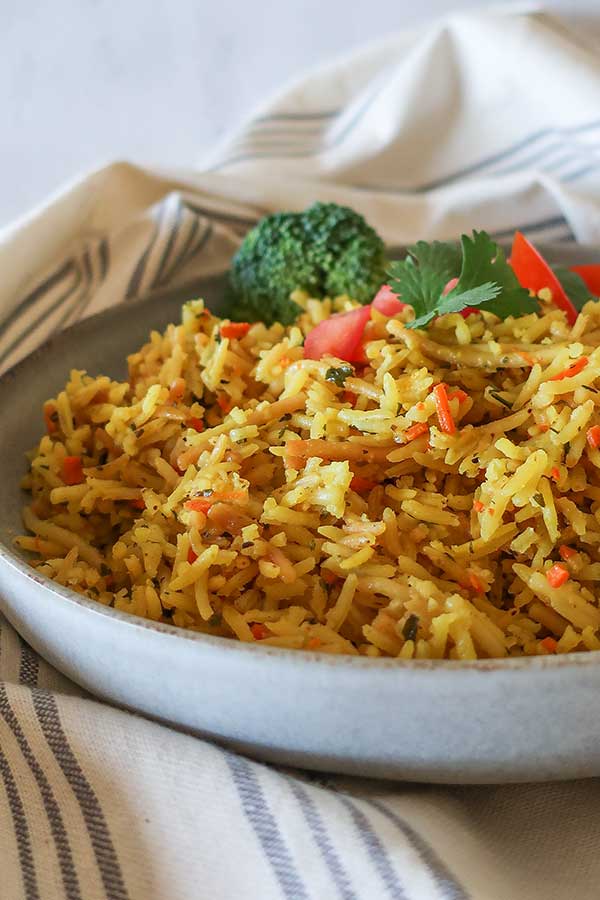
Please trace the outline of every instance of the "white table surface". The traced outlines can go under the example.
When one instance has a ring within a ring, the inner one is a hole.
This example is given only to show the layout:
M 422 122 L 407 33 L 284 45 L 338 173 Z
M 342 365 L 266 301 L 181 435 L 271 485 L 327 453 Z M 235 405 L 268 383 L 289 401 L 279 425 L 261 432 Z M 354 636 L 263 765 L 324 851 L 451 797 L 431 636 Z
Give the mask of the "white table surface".
M 493 5 L 485 0 L 423 0 L 418 4 L 403 0 L 280 0 L 216 0 L 155 0 L 151 3 L 135 0 L 55 0 L 51 4 L 41 0 L 0 0 L 0 108 L 3 126 L 0 141 L 0 227 L 25 212 L 67 180 L 102 163 L 118 158 L 157 164 L 193 165 L 210 145 L 249 112 L 254 104 L 309 66 L 345 52 L 367 40 L 420 23 L 456 8 L 484 8 Z M 588 18 L 600 15 L 600 0 L 550 0 L 548 8 L 560 11 L 584 30 Z

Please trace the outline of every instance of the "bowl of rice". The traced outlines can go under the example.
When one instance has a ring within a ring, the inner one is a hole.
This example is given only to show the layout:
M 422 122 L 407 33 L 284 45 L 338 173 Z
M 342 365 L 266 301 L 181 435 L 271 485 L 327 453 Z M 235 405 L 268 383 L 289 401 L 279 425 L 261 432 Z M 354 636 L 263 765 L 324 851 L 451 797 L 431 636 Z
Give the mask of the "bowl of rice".
M 528 291 L 536 310 L 500 316 L 491 301 L 430 315 L 425 327 L 411 327 L 419 311 L 389 289 L 367 308 L 348 295 L 318 298 L 299 288 L 291 296 L 299 311 L 292 323 L 238 322 L 220 312 L 224 285 L 218 280 L 197 286 L 195 300 L 159 296 L 136 307 L 119 307 L 63 332 L 0 380 L 5 502 L 0 532 L 0 606 L 19 632 L 55 666 L 93 693 L 268 759 L 309 767 L 384 777 L 463 782 L 532 780 L 599 774 L 600 636 L 600 305 L 593 297 L 582 303 L 572 322 L 549 290 Z M 30 413 L 25 422 L 18 398 L 26 397 Z M 354 336 L 360 315 L 360 344 L 347 349 Z

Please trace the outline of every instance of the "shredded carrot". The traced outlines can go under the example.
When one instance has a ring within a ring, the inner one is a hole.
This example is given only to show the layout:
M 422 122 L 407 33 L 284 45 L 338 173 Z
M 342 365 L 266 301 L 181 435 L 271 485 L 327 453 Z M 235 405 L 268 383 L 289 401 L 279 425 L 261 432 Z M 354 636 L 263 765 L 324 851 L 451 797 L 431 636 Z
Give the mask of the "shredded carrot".
M 405 442 L 409 442 L 429 432 L 429 426 L 425 423 L 416 423 L 409 427 L 404 433 Z
M 184 507 L 189 510 L 206 514 L 215 501 L 212 497 L 208 498 L 195 498 L 188 500 L 184 503 Z
M 485 506 L 481 501 L 476 499 L 473 503 L 473 507 L 474 511 L 478 513 L 482 512 L 485 508 Z
M 559 563 L 557 563 L 550 568 L 546 574 L 547 580 L 553 588 L 557 588 L 563 585 L 570 577 L 569 573 L 565 567 Z
M 558 645 L 556 639 L 549 636 L 540 641 L 540 645 L 546 650 L 550 653 L 555 653 Z
M 49 403 L 44 404 L 43 412 L 46 429 L 48 434 L 52 434 L 58 430 L 57 419 L 58 421 L 58 415 L 55 406 Z
M 196 560 L 198 557 L 194 550 L 190 547 L 188 551 L 187 559 L 188 563 L 193 564 Z
M 250 324 L 246 322 L 228 322 L 221 325 L 220 330 L 221 337 L 226 338 L 236 338 L 238 339 L 244 337 L 248 332 L 250 328 Z
M 484 594 L 485 592 L 483 585 L 479 578 L 473 573 L 469 571 L 468 576 L 469 585 L 477 594 Z
M 230 397 L 224 394 L 219 394 L 217 397 L 217 403 L 222 411 L 226 416 L 231 410 L 233 405 Z
M 307 649 L 311 649 L 316 650 L 322 645 L 322 641 L 318 637 L 314 637 L 309 639 L 306 645 Z
M 456 434 L 456 425 L 449 406 L 446 386 L 443 382 L 434 387 L 433 391 L 436 409 L 440 427 L 442 431 L 448 434 Z
M 551 476 L 554 481 L 558 481 L 560 477 L 560 472 L 558 468 L 559 467 L 553 467 L 551 470 Z
M 292 361 L 289 357 L 285 356 L 282 356 L 279 361 L 279 364 L 281 368 L 286 368 L 290 365 Z
M 530 354 L 526 352 L 522 351 L 516 351 L 516 355 L 522 358 L 529 366 L 533 367 L 536 362 L 535 358 Z
M 264 624 L 260 623 L 254 623 L 250 625 L 250 630 L 255 640 L 262 640 L 269 637 L 270 633 L 268 628 Z
M 422 411 L 425 409 L 425 405 L 424 402 L 420 401 L 416 404 L 416 409 L 420 411 Z
M 570 547 L 566 545 L 561 545 L 559 548 L 559 554 L 564 561 L 567 561 L 574 556 L 577 555 L 577 551 Z
M 357 394 L 351 391 L 345 390 L 342 395 L 343 402 L 347 402 L 354 406 L 358 398 Z
M 377 483 L 358 475 L 354 475 L 350 484 L 350 488 L 358 493 L 365 493 L 371 490 L 377 486 Z
M 545 423 L 540 423 L 542 424 L 538 424 L 537 428 L 540 433 L 545 433 L 550 430 L 550 425 Z
M 144 510 L 146 507 L 144 500 L 140 498 L 141 499 L 134 499 L 129 501 L 131 506 L 136 509 L 140 510 Z
M 200 432 L 204 431 L 204 424 L 203 420 L 197 417 L 191 417 L 188 421 L 189 426 L 195 430 L 195 431 Z
M 81 457 L 77 456 L 67 456 L 63 459 L 62 466 L 62 479 L 66 485 L 74 485 L 82 483 L 84 481 L 84 477 Z
M 588 445 L 593 449 L 597 449 L 600 445 L 600 425 L 594 425 L 587 430 L 586 437 Z
M 338 576 L 329 570 L 325 569 L 321 569 L 321 577 L 324 582 L 329 585 L 333 584 L 338 581 Z
M 547 380 L 552 381 L 557 381 L 562 380 L 565 378 L 574 376 L 578 374 L 587 366 L 589 361 L 588 357 L 583 356 L 574 363 L 554 376 Z
M 184 507 L 189 510 L 206 514 L 212 505 L 218 502 L 229 502 L 234 501 L 247 500 L 247 492 L 239 490 L 234 490 L 230 491 L 214 492 L 209 497 L 195 497 L 184 502 Z
M 458 399 L 459 404 L 463 402 L 467 399 L 469 395 L 463 389 L 457 388 L 452 391 L 452 392 L 448 394 L 448 400 Z
M 184 395 L 186 387 L 186 384 L 184 379 L 180 377 L 174 379 L 170 386 L 169 394 L 169 398 L 172 402 L 176 402 L 179 400 L 181 400 Z

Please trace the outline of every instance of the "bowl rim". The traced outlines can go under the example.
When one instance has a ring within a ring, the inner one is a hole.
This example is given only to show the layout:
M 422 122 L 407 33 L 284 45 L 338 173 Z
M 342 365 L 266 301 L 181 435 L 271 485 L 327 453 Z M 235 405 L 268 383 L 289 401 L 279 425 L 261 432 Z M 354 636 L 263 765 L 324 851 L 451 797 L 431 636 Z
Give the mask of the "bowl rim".
M 600 651 L 574 652 L 557 655 L 482 658 L 474 660 L 432 659 L 401 659 L 390 657 L 370 657 L 345 654 L 331 654 L 316 650 L 302 650 L 240 641 L 230 638 L 183 629 L 173 625 L 148 619 L 104 605 L 39 573 L 30 565 L 25 557 L 0 540 L 0 566 L 14 570 L 40 588 L 95 615 L 101 615 L 132 628 L 148 630 L 164 636 L 193 642 L 230 653 L 253 654 L 293 662 L 339 668 L 348 666 L 401 673 L 408 671 L 435 672 L 443 671 L 512 672 L 528 672 L 569 667 L 594 666 L 600 664 Z M 21 371 L 62 342 L 93 329 L 96 321 L 115 319 L 156 302 L 172 302 L 194 291 L 194 284 L 202 285 L 222 283 L 223 275 L 212 275 L 175 289 L 154 293 L 133 305 L 117 304 L 75 323 L 57 334 L 51 336 L 26 356 L 0 375 L 0 389 L 18 377 Z M 545 246 L 555 251 L 568 247 L 590 252 L 591 247 L 583 245 L 540 245 L 542 251 Z

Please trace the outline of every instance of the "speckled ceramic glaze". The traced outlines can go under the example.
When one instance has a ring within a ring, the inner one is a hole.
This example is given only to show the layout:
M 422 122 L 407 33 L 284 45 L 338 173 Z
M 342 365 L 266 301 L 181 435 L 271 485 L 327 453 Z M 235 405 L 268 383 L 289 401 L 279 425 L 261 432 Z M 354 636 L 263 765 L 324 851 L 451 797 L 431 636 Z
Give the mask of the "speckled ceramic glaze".
M 20 511 L 25 498 L 17 485 L 26 468 L 24 453 L 41 437 L 41 402 L 58 392 L 72 367 L 119 377 L 125 374 L 125 356 L 143 342 L 149 330 L 177 320 L 182 292 L 134 306 L 125 305 L 82 323 L 59 336 L 0 379 L 0 608 L 25 639 L 54 666 L 95 695 L 269 760 L 317 769 L 395 779 L 460 783 L 529 781 L 600 775 L 600 652 L 541 658 L 475 662 L 374 660 L 283 650 L 179 631 L 170 625 L 151 623 L 102 606 L 39 576 L 13 548 L 12 537 L 21 530 Z M 184 293 L 188 296 L 201 291 L 216 310 L 221 286 L 213 280 Z M 591 261 L 581 248 L 558 253 L 566 261 Z

